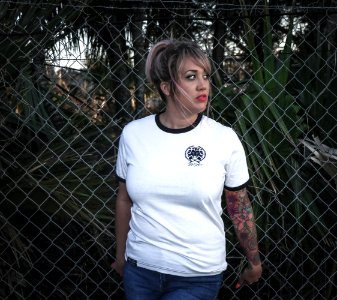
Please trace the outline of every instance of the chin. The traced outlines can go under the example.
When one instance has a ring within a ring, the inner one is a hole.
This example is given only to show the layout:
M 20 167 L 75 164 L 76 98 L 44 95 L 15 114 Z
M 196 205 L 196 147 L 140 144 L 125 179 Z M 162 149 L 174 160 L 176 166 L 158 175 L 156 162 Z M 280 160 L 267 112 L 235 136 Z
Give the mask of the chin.
M 207 108 L 207 103 L 205 103 L 205 104 L 200 106 L 198 110 L 198 113 L 200 113 L 204 112 Z

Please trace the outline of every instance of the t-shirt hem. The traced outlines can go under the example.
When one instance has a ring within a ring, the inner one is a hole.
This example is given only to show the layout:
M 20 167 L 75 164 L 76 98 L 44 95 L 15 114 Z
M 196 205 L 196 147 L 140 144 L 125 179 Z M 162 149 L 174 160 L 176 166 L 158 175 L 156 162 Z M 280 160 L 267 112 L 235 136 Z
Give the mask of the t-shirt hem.
M 165 274 L 184 277 L 194 277 L 209 276 L 218 275 L 222 273 L 226 270 L 227 266 L 227 263 L 219 269 L 210 271 L 202 272 L 194 271 L 196 272 L 190 272 L 179 270 L 181 271 L 175 270 L 170 268 L 160 267 L 146 263 L 136 260 L 131 259 L 136 266 L 142 268 L 153 271 Z M 130 259 L 126 258 L 127 262 L 128 261 Z

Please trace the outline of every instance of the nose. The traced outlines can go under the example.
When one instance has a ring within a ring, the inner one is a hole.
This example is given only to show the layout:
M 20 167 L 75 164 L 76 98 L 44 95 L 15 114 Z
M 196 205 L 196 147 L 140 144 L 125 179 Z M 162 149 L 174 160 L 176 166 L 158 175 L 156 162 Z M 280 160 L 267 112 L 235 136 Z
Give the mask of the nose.
M 199 91 L 200 90 L 206 90 L 208 86 L 209 82 L 208 80 L 204 80 L 206 79 L 202 76 L 203 77 L 199 78 L 197 87 Z

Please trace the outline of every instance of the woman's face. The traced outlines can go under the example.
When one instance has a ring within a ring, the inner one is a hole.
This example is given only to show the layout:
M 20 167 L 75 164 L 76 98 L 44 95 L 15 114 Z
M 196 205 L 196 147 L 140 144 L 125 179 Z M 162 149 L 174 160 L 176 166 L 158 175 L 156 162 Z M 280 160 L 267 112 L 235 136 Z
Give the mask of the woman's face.
M 184 110 L 185 113 L 190 113 L 194 114 L 202 112 L 206 109 L 209 98 L 210 87 L 209 74 L 207 74 L 204 68 L 196 63 L 193 59 L 187 58 L 182 64 L 179 73 L 179 78 L 177 84 L 175 99 L 176 104 L 180 106 L 180 108 Z

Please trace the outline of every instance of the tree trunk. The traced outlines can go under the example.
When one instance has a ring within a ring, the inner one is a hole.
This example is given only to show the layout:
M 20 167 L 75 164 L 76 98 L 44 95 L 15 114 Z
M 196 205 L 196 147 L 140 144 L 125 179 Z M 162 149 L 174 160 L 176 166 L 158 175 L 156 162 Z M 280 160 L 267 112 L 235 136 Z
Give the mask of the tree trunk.
M 145 55 L 146 51 L 145 46 L 144 32 L 142 30 L 143 25 L 143 21 L 145 18 L 145 13 L 144 9 L 142 9 L 137 11 L 136 18 L 133 18 L 130 27 L 132 38 L 133 49 L 134 55 L 134 64 L 132 74 L 134 85 L 135 110 L 134 112 L 135 116 L 140 115 L 143 110 L 145 106 L 144 97 L 145 86 L 144 82 L 145 74 Z
M 225 26 L 224 21 L 218 18 L 215 22 L 214 24 L 214 28 L 213 47 L 212 58 L 214 66 L 215 75 L 214 77 L 216 86 L 220 87 L 223 85 L 226 75 L 224 69 L 224 64 L 225 30 Z

